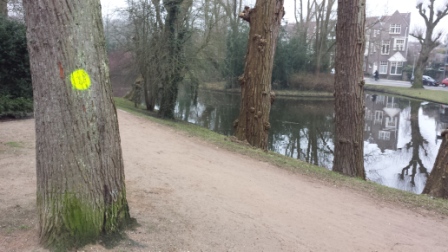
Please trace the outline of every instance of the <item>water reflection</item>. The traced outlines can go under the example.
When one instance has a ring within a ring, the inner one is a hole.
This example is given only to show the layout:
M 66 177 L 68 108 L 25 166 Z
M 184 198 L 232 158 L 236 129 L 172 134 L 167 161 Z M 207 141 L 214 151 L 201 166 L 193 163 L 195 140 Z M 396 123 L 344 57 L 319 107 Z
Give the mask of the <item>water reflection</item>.
M 442 130 L 448 127 L 448 106 L 378 94 L 366 94 L 366 103 L 364 137 L 365 168 L 368 179 L 384 185 L 416 193 L 421 193 L 434 163 L 441 141 L 438 136 Z M 334 112 L 332 100 L 307 99 L 285 99 L 277 98 L 271 111 L 271 128 L 269 138 L 269 149 L 287 156 L 331 169 L 333 160 Z M 232 123 L 237 118 L 239 110 L 239 95 L 233 94 L 201 91 L 198 97 L 192 97 L 185 92 L 180 93 L 176 110 L 176 115 L 178 119 L 194 123 L 225 135 L 233 135 Z

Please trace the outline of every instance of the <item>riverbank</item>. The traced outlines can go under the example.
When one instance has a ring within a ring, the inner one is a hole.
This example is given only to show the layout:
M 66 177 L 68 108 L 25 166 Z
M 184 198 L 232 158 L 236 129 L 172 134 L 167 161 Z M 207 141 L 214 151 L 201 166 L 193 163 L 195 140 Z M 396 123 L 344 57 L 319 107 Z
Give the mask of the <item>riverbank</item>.
M 448 92 L 443 92 L 435 90 L 423 89 L 413 89 L 409 87 L 397 87 L 374 85 L 366 84 L 365 89 L 366 91 L 382 93 L 422 100 L 430 102 L 434 102 L 444 104 L 448 104 Z M 277 97 L 285 97 L 289 98 L 300 97 L 323 98 L 334 98 L 333 93 L 325 92 L 308 91 L 292 90 L 274 90 Z M 225 89 L 223 84 L 213 83 L 206 83 L 202 85 L 201 84 L 200 88 L 219 92 L 240 93 L 240 89 Z
M 239 144 L 234 141 L 232 137 L 224 136 L 199 126 L 189 123 L 179 121 L 163 120 L 156 118 L 156 114 L 140 109 L 135 108 L 131 102 L 121 98 L 115 98 L 118 107 L 129 112 L 146 118 L 150 120 L 177 130 L 211 143 L 218 146 L 219 148 L 249 156 L 253 158 L 267 162 L 280 168 L 304 175 L 330 183 L 335 186 L 347 188 L 361 192 L 366 195 L 382 202 L 393 202 L 418 211 L 428 211 L 444 215 L 448 217 L 448 200 L 433 199 L 425 195 L 419 195 L 379 185 L 373 182 L 356 179 L 344 176 L 321 167 L 315 166 L 305 162 L 272 152 L 264 152 L 246 145 Z

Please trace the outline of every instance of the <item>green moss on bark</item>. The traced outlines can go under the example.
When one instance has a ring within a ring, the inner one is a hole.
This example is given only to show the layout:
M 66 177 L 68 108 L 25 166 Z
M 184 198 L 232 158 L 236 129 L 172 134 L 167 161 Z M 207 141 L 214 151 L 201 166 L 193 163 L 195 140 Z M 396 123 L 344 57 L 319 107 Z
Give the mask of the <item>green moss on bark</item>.
M 41 237 L 42 245 L 53 251 L 66 251 L 74 248 L 78 248 L 90 243 L 96 242 L 100 237 L 118 233 L 121 229 L 126 227 L 129 221 L 131 220 L 127 203 L 125 197 L 125 192 L 122 192 L 116 201 L 105 205 L 103 201 L 95 204 L 84 199 L 81 199 L 72 193 L 65 193 L 60 199 L 52 199 L 53 204 L 49 204 L 54 208 L 43 214 L 42 218 L 52 218 L 54 219 L 45 221 L 53 224 L 47 226 L 45 230 L 41 230 L 41 234 L 44 238 Z M 39 201 L 43 197 L 38 197 L 38 204 L 44 203 Z M 61 216 L 59 218 L 51 215 Z M 59 210 L 56 206 L 60 206 Z

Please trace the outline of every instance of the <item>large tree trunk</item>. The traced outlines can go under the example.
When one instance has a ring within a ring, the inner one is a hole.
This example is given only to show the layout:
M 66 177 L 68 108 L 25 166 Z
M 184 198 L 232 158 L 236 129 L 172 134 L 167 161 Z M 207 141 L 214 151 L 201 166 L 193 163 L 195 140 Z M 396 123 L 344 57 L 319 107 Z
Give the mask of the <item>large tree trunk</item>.
M 250 29 L 244 74 L 240 77 L 241 91 L 241 102 L 240 113 L 235 125 L 236 127 L 236 137 L 242 141 L 247 140 L 251 145 L 267 150 L 268 132 L 270 128 L 269 117 L 271 106 L 274 96 L 271 92 L 271 84 L 273 64 L 278 35 L 282 17 L 284 16 L 283 0 L 257 0 L 255 7 L 252 9 L 246 6 L 244 12 L 240 14 L 242 18 L 250 23 Z
M 423 191 L 424 194 L 428 194 L 434 197 L 438 197 L 448 199 L 448 129 L 442 132 L 442 138 L 443 138 L 436 160 L 425 187 Z
M 351 176 L 356 176 L 365 179 L 363 152 L 364 107 L 364 86 L 362 66 L 363 64 L 364 44 L 365 14 L 365 0 L 340 0 L 338 3 L 338 14 L 336 34 L 337 47 L 336 48 L 336 55 L 335 98 L 335 145 L 333 170 Z
M 28 47 L 30 58 L 34 96 L 36 136 L 37 207 L 39 218 L 39 233 L 41 245 L 62 250 L 71 246 L 79 246 L 97 239 L 100 234 L 115 232 L 129 220 L 129 212 L 126 198 L 125 181 L 116 110 L 112 98 L 100 5 L 100 0 L 89 0 L 55 1 L 47 0 L 33 1 L 24 1 L 26 17 Z

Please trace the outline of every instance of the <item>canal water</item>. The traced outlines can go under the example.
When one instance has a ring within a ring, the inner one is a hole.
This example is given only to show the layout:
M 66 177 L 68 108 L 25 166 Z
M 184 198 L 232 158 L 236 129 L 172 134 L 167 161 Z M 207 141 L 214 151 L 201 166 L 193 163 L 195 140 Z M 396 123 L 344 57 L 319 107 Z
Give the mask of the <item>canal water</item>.
M 448 106 L 434 103 L 395 97 L 390 95 L 368 93 L 365 97 L 366 109 L 365 113 L 364 140 L 365 166 L 367 178 L 372 181 L 391 187 L 416 193 L 421 193 L 435 161 L 441 141 L 439 137 L 441 130 L 448 127 Z M 292 98 L 277 98 L 271 110 L 270 120 L 271 124 L 269 139 L 269 149 L 278 153 L 331 169 L 333 160 L 334 116 L 334 107 L 333 100 L 328 99 Z M 196 100 L 190 95 L 184 92 L 180 93 L 176 110 L 177 119 L 193 123 L 225 135 L 233 135 L 232 123 L 237 117 L 239 112 L 240 94 L 235 94 L 206 91 L 200 91 Z

